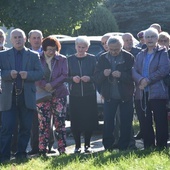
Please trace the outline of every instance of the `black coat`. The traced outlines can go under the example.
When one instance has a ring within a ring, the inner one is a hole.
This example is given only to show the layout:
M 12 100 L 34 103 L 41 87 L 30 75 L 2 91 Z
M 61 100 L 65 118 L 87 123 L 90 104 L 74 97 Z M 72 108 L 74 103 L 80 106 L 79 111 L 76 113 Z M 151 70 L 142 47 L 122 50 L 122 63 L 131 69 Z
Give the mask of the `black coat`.
M 134 83 L 132 77 L 132 69 L 134 61 L 134 56 L 128 52 L 122 49 L 122 52 L 121 50 L 123 60 L 116 65 L 116 70 L 120 71 L 121 73 L 120 79 L 119 77 L 118 80 L 118 88 L 121 98 L 122 101 L 126 101 L 131 100 L 134 92 Z M 111 69 L 111 64 L 107 58 L 106 57 L 106 56 L 108 52 L 106 52 L 100 57 L 97 65 L 95 71 L 94 77 L 97 84 L 100 88 L 100 92 L 102 96 L 103 96 L 105 100 L 109 100 L 111 96 L 111 91 L 110 93 L 111 88 L 111 84 L 108 79 L 108 77 L 104 76 L 104 70 L 107 69 Z
M 81 65 L 79 59 L 74 55 L 68 57 L 68 64 L 69 74 L 68 72 L 69 77 L 68 79 L 69 85 L 70 95 L 75 96 L 84 96 L 95 95 L 96 93 L 96 89 L 93 76 L 94 76 L 94 72 L 96 64 L 96 59 L 94 55 L 88 54 L 86 55 L 88 56 L 83 57 L 81 61 Z M 78 83 L 73 82 L 73 78 L 74 76 L 78 76 L 80 77 L 84 76 L 88 76 L 90 77 L 90 81 L 86 83 L 82 82 Z

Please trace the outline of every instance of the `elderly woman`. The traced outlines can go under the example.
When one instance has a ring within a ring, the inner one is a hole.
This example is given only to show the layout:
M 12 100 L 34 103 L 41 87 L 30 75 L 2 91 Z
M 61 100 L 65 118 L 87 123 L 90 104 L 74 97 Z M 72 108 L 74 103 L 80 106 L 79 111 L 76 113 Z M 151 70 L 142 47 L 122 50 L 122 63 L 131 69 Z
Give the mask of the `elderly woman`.
M 88 47 L 89 49 L 90 41 L 84 36 L 78 37 L 75 41 L 75 48 L 77 52 L 77 53 L 73 55 L 68 58 L 69 77 L 70 101 L 70 110 L 71 128 L 75 142 L 75 148 L 74 152 L 76 153 L 80 153 L 81 151 L 81 134 L 83 131 L 85 142 L 84 147 L 84 151 L 87 153 L 91 152 L 90 142 L 93 130 L 96 128 L 97 122 L 97 113 L 96 90 L 93 77 L 93 76 L 95 68 L 96 62 L 95 56 L 91 55 L 92 54 L 87 53 Z
M 170 34 L 169 36 L 168 32 L 162 31 L 159 35 L 158 44 L 161 46 L 165 46 L 169 52 L 170 55 L 170 49 L 169 51 L 170 43 Z
M 40 59 L 44 70 L 44 77 L 41 81 L 37 82 L 37 85 L 42 88 L 49 92 L 52 92 L 52 97 L 50 100 L 42 102 L 38 104 L 37 105 L 39 121 L 39 153 L 45 156 L 47 151 L 46 148 L 48 146 L 50 133 L 49 128 L 50 130 L 50 119 L 52 115 L 54 119 L 55 132 L 55 135 L 58 141 L 58 150 L 61 155 L 65 152 L 66 142 L 66 130 L 65 126 L 66 108 L 66 96 L 68 95 L 68 91 L 65 82 L 67 78 L 68 74 L 67 62 L 66 57 L 58 53 L 60 52 L 61 46 L 58 40 L 54 38 L 50 37 L 48 37 L 43 40 L 42 45 L 43 51 L 44 51 Z
M 158 45 L 158 31 L 153 28 L 149 28 L 145 31 L 144 36 L 147 48 L 143 50 L 137 55 L 136 60 L 134 64 L 133 75 L 134 80 L 136 84 L 135 98 L 136 102 L 136 109 L 140 117 L 141 122 L 140 123 L 142 130 L 143 130 L 144 148 L 155 148 L 162 149 L 167 147 L 168 131 L 168 125 L 166 105 L 168 97 L 168 87 L 164 84 L 163 79 L 169 72 L 170 69 L 169 64 L 168 54 L 166 49 Z M 155 122 L 155 132 L 154 134 L 153 121 Z M 155 135 L 156 137 L 156 144 L 155 141 Z

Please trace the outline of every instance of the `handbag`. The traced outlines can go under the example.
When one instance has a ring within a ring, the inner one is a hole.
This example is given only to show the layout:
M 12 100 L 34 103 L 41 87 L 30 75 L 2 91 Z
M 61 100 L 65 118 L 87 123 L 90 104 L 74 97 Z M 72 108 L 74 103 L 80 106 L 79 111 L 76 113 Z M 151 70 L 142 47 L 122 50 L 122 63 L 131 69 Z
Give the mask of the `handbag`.
M 51 99 L 52 97 L 52 93 L 47 91 L 43 89 L 38 86 L 36 86 L 36 102 L 37 104 L 43 102 L 45 102 Z
M 47 90 L 40 88 L 42 87 L 36 86 L 36 102 L 37 104 L 43 102 L 45 102 L 51 99 L 52 97 L 52 93 L 56 90 L 54 90 L 50 92 L 46 91 Z M 56 59 L 55 61 L 50 75 L 49 81 L 50 81 L 52 76 L 52 72 L 56 63 Z

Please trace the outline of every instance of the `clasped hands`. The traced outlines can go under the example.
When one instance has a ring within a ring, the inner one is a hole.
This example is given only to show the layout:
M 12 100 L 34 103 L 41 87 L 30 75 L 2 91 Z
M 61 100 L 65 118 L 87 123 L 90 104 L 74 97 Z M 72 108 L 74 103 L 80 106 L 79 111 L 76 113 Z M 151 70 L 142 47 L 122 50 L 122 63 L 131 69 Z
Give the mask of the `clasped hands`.
M 81 76 L 83 77 L 78 76 L 74 76 L 73 79 L 73 80 L 75 83 L 79 83 L 81 81 L 85 82 L 89 82 L 90 81 L 90 77 L 88 76 Z
M 111 73 L 114 78 L 119 78 L 121 76 L 121 72 L 116 70 L 116 71 L 111 72 L 111 69 L 106 69 L 104 70 L 104 74 L 107 78 Z
M 149 82 L 147 78 L 143 78 L 140 82 L 139 85 L 139 89 L 144 90 L 144 88 L 148 85 L 148 81 Z
M 22 71 L 18 72 L 15 70 L 11 70 L 11 77 L 14 79 L 16 79 L 18 74 L 20 75 L 22 79 L 26 79 L 27 77 L 27 71 Z

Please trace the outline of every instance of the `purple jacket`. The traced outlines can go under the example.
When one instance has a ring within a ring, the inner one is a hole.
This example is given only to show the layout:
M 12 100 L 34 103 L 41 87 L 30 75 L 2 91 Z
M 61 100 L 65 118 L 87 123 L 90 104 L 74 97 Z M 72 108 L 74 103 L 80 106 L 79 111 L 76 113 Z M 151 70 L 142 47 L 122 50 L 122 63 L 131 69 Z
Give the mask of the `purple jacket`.
M 68 76 L 68 71 L 67 58 L 64 56 L 60 54 L 55 56 L 54 56 L 52 60 L 51 61 L 52 67 L 53 69 L 51 79 L 52 77 L 52 81 L 50 83 L 53 88 L 53 89 L 55 89 L 54 95 L 55 94 L 57 98 L 65 97 L 69 94 L 68 91 L 66 84 L 67 83 L 65 83 Z M 40 86 L 42 88 L 46 87 L 44 86 L 48 83 L 43 77 L 43 79 L 37 82 L 36 81 L 36 85 Z M 43 70 L 44 70 L 46 63 L 45 58 L 43 53 L 41 57 L 40 55 L 40 59 L 42 64 Z M 55 61 L 56 59 L 56 63 Z M 53 66 L 54 64 L 54 68 Z
M 149 79 L 148 91 L 149 95 L 149 99 L 168 99 L 168 87 L 164 84 L 163 79 L 169 72 L 170 70 L 170 64 L 167 51 L 166 49 L 161 47 L 157 46 L 154 51 L 154 53 L 149 64 L 149 75 L 148 79 Z M 145 77 L 142 77 L 142 71 L 145 58 L 145 57 L 147 53 L 147 49 L 144 49 L 137 55 L 132 72 L 132 75 L 136 85 L 135 95 L 135 99 L 142 99 L 142 92 L 139 88 L 139 82 Z

